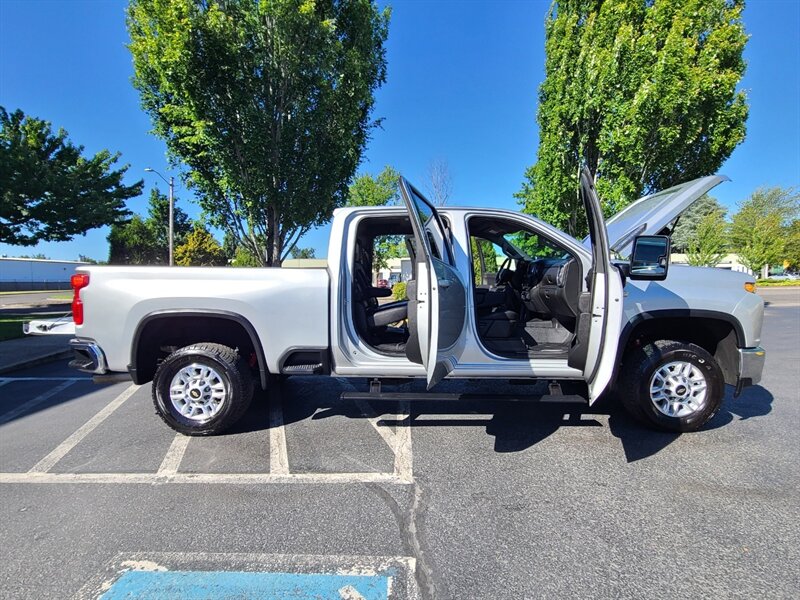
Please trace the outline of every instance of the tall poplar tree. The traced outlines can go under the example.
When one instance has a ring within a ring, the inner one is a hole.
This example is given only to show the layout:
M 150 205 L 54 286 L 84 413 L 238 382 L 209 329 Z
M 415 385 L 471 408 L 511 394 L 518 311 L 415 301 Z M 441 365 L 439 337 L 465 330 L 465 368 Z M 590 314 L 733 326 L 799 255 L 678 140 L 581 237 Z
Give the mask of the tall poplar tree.
M 517 195 L 525 210 L 567 230 L 574 235 L 584 235 L 586 227 L 578 191 L 578 168 L 586 163 L 593 173 L 607 216 L 614 213 L 642 195 L 715 172 L 744 137 L 748 108 L 744 92 L 736 89 L 746 67 L 742 55 L 747 39 L 741 17 L 744 0 L 555 0 L 546 19 L 546 48 L 545 79 L 540 88 L 538 118 L 540 133 L 537 162 L 526 171 L 522 189 Z

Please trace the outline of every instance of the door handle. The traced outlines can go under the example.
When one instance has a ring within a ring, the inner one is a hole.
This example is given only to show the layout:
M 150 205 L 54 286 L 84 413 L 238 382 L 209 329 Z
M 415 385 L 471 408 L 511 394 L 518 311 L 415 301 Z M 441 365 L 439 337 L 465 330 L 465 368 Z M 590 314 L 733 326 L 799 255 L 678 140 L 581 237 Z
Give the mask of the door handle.
M 450 287 L 452 283 L 452 281 L 448 279 L 440 279 L 439 278 L 438 283 L 440 287 L 445 289 Z

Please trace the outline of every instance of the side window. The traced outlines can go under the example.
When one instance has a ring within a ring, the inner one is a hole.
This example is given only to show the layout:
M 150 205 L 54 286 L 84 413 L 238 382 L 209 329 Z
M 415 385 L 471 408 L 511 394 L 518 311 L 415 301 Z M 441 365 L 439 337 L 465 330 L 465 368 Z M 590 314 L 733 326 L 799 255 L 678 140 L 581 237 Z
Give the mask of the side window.
M 418 194 L 413 187 L 410 190 L 413 202 L 426 233 L 428 245 L 432 256 L 453 266 L 455 265 L 449 242 L 448 233 L 444 225 L 439 219 L 428 202 Z

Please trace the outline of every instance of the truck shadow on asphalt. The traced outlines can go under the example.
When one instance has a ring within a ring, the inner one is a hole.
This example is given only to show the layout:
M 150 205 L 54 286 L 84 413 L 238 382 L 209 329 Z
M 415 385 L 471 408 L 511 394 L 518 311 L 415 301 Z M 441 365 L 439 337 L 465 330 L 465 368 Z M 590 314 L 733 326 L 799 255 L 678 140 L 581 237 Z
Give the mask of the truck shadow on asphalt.
M 485 428 L 486 434 L 495 437 L 494 450 L 499 453 L 523 452 L 546 439 L 562 428 L 602 428 L 606 417 L 611 433 L 621 441 L 626 460 L 630 463 L 653 456 L 667 447 L 682 435 L 648 429 L 634 421 L 617 402 L 606 400 L 589 407 L 585 404 L 487 401 L 430 401 L 422 399 L 410 401 L 411 429 L 444 427 Z M 284 425 L 307 419 L 316 420 L 339 416 L 361 420 L 367 416 L 355 402 L 341 399 L 339 394 L 359 387 L 346 380 L 324 380 L 320 378 L 291 378 L 269 393 L 272 400 L 279 398 L 283 406 Z M 739 398 L 733 399 L 733 388 L 728 386 L 723 404 L 717 415 L 699 432 L 686 435 L 706 435 L 736 420 L 745 420 L 770 414 L 772 408 L 773 395 L 761 386 L 746 388 Z M 390 415 L 400 413 L 399 403 L 387 401 L 371 402 L 377 414 L 383 415 L 378 425 L 393 427 L 404 424 L 405 420 Z M 469 392 L 480 392 L 481 386 L 454 381 L 445 382 L 435 389 L 441 392 L 464 392 L 464 387 L 469 386 Z M 535 393 L 535 386 L 507 386 L 498 382 L 491 386 L 492 393 Z M 425 391 L 418 382 L 399 386 L 392 391 Z M 259 421 L 245 417 L 235 431 L 244 431 Z

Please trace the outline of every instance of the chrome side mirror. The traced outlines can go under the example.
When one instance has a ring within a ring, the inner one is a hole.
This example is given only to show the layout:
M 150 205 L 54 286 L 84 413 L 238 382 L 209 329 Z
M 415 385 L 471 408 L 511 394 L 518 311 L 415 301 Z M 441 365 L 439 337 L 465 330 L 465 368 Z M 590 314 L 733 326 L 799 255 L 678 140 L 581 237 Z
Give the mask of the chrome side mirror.
M 671 241 L 669 237 L 657 235 L 655 236 L 637 236 L 634 241 L 630 262 L 630 280 L 664 280 L 667 276 L 670 261 Z

